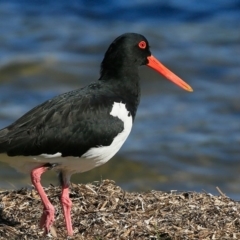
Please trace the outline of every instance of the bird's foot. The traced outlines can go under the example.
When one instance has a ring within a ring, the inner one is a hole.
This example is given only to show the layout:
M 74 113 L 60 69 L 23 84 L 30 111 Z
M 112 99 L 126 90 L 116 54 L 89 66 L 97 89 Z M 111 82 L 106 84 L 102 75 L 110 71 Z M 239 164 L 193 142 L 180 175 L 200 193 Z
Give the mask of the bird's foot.
M 44 228 L 46 234 L 49 233 L 51 226 L 52 226 L 55 219 L 55 211 L 53 206 L 51 205 L 49 206 L 47 207 L 49 208 L 44 208 L 43 213 L 41 217 L 40 224 L 40 228 Z

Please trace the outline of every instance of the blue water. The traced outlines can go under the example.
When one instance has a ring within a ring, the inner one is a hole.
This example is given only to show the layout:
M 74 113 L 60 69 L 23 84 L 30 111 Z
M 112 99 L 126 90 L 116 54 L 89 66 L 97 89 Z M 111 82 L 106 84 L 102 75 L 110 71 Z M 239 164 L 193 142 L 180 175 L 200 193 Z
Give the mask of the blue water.
M 108 164 L 96 170 L 93 176 L 88 179 L 83 173 L 73 178 L 74 182 L 94 181 L 103 178 L 115 179 L 117 183 L 127 190 L 144 190 L 148 189 L 167 190 L 178 190 L 207 191 L 217 195 L 216 185 L 231 198 L 240 199 L 240 60 L 240 2 L 236 0 L 187 1 L 170 0 L 160 1 L 156 0 L 144 1 L 139 0 L 129 1 L 49 1 L 0 1 L 0 127 L 6 126 L 36 105 L 56 95 L 85 85 L 97 79 L 99 74 L 99 65 L 105 51 L 114 38 L 125 32 L 137 32 L 146 36 L 150 43 L 153 55 L 193 87 L 194 93 L 185 92 L 146 67 L 139 69 L 142 80 L 142 97 L 132 133 L 118 155 Z M 3 163 L 0 169 L 0 188 L 8 188 L 25 186 L 30 182 L 28 178 L 18 173 Z M 56 181 L 55 175 L 49 175 L 45 185 Z

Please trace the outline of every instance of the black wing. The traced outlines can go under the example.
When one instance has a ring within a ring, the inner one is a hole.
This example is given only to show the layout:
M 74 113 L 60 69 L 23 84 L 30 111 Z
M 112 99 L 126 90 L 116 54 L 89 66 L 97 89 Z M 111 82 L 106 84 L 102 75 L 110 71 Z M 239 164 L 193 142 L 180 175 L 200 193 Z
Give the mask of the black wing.
M 15 122 L 4 129 L 0 130 L 0 153 L 6 153 L 10 156 L 22 155 L 26 156 L 30 155 L 49 154 L 54 154 L 61 151 L 62 156 L 81 156 L 92 147 L 101 146 L 106 146 L 110 145 L 114 138 L 118 133 L 123 131 L 123 122 L 119 119 L 110 115 L 113 102 L 118 100 L 116 96 L 110 91 L 106 92 L 106 88 L 103 90 L 100 83 L 94 83 L 85 88 L 66 93 L 47 101 L 31 110 L 20 118 Z

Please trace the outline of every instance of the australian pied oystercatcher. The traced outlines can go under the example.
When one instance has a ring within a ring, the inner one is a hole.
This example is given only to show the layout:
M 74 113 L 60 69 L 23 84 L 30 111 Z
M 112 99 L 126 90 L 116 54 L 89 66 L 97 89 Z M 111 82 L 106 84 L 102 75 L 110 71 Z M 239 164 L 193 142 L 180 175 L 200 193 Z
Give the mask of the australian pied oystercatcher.
M 39 194 L 43 204 L 43 213 L 39 225 L 48 233 L 54 221 L 54 207 L 50 202 L 40 182 L 42 174 L 48 170 L 55 170 L 58 174 L 62 188 L 61 201 L 68 235 L 73 236 L 73 232 L 70 213 L 72 204 L 69 194 L 70 176 L 75 173 L 88 171 L 107 162 L 118 152 L 130 133 L 140 100 L 140 87 L 138 71 L 139 66 L 146 65 L 154 69 L 179 86 L 188 91 L 192 91 L 191 87 L 164 66 L 151 54 L 148 41 L 144 36 L 134 33 L 126 33 L 115 39 L 109 47 L 101 64 L 100 79 L 83 88 L 59 95 L 35 107 L 13 123 L 0 131 L 0 154 L 8 154 L 7 162 L 14 167 L 21 171 L 30 173 L 32 182 Z M 24 160 L 18 160 L 17 156 L 25 156 Z

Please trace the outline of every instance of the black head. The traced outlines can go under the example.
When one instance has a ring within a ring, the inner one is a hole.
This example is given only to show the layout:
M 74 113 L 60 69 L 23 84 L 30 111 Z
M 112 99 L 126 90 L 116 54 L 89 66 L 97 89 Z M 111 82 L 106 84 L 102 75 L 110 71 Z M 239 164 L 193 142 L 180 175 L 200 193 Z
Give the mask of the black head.
M 133 70 L 138 67 L 142 65 L 147 65 L 148 61 L 147 57 L 152 56 L 149 48 L 149 44 L 146 38 L 140 34 L 132 33 L 125 33 L 114 40 L 111 44 L 106 52 L 103 60 L 101 66 L 101 76 L 106 72 L 110 73 L 111 72 L 115 74 L 120 71 L 124 69 L 125 70 L 130 68 Z
M 188 91 L 193 91 L 191 87 L 181 79 L 168 69 L 151 54 L 149 47 L 149 43 L 145 37 L 139 34 L 133 33 L 127 33 L 122 35 L 115 39 L 106 52 L 103 60 L 101 66 L 101 75 L 100 80 L 105 79 L 138 79 L 138 67 L 142 65 L 146 65 L 151 68 L 155 70 L 164 76 L 169 80 L 173 82 L 184 89 Z

